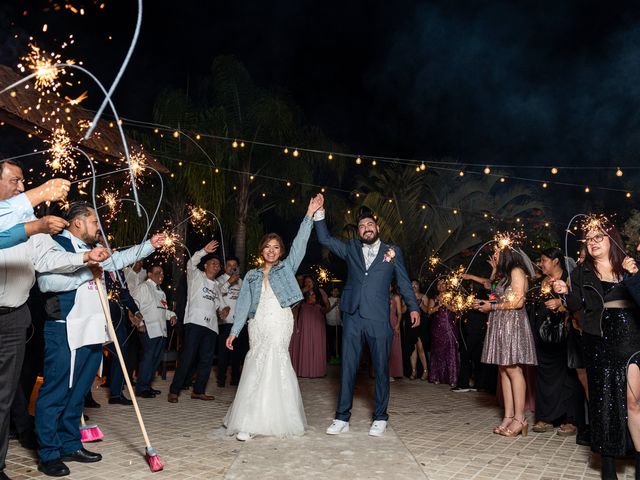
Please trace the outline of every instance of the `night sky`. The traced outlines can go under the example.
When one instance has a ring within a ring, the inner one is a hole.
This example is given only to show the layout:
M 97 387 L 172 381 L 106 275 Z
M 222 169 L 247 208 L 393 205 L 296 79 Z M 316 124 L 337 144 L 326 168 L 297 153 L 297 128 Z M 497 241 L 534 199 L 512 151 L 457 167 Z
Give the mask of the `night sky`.
M 146 1 L 141 40 L 115 98 L 122 115 L 149 121 L 154 98 L 166 86 L 186 88 L 197 76 L 206 75 L 215 56 L 228 53 L 239 57 L 259 85 L 288 93 L 301 107 L 308 121 L 320 127 L 331 139 L 358 153 L 431 159 L 451 157 L 466 163 L 524 165 L 637 165 L 640 137 L 640 12 L 635 2 L 565 1 L 502 2 L 496 1 L 404 1 L 250 1 L 222 2 L 206 0 Z M 55 47 L 53 40 L 74 32 L 79 41 L 71 52 L 107 84 L 111 82 L 127 49 L 135 19 L 135 0 L 106 1 L 105 10 L 98 10 L 90 0 L 69 3 L 86 6 L 86 16 L 44 11 L 51 1 L 11 2 L 2 9 L 3 28 L 13 19 L 16 27 Z M 559 179 L 626 188 L 636 183 L 630 171 L 618 180 L 612 172 L 597 177 L 591 172 L 561 172 Z M 12 64 L 11 40 L 5 33 L 2 63 Z M 518 171 L 521 176 L 547 176 L 546 172 Z M 40 31 L 45 22 L 49 27 L 46 35 Z M 578 195 L 576 190 L 567 189 L 566 195 Z

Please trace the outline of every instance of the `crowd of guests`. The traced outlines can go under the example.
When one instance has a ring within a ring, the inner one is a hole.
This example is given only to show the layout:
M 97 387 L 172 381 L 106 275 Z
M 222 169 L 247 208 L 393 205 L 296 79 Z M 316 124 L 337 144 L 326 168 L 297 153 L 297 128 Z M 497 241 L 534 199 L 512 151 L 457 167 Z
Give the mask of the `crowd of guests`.
M 58 178 L 25 192 L 21 166 L 9 161 L 0 162 L 0 259 L 3 287 L 0 291 L 0 365 L 0 476 L 2 480 L 11 424 L 24 447 L 37 449 L 39 470 L 52 477 L 70 474 L 66 461 L 97 462 L 102 457 L 83 448 L 78 426 L 85 407 L 100 407 L 90 394 L 100 363 L 105 358 L 104 386 L 110 389 L 109 404 L 131 405 L 124 391 L 124 373 L 105 334 L 104 313 L 95 295 L 104 281 L 109 297 L 109 317 L 125 356 L 126 374 L 135 379 L 135 396 L 152 399 L 163 393 L 152 386 L 163 356 L 173 347 L 172 337 L 178 332 L 180 354 L 166 400 L 178 404 L 181 392 L 189 388 L 192 400 L 212 401 L 206 385 L 216 364 L 216 386 L 238 385 L 248 345 L 247 327 L 232 335 L 236 304 L 244 283 L 237 258 L 217 256 L 217 241 L 208 243 L 190 258 L 172 309 L 163 290 L 164 268 L 153 261 L 141 262 L 163 244 L 164 236 L 159 233 L 143 244 L 111 254 L 104 244 L 95 210 L 86 202 L 73 203 L 63 217 L 34 218 L 33 208 L 41 203 L 65 199 L 70 183 Z M 492 432 L 509 438 L 528 434 L 527 410 L 534 413 L 532 430 L 538 434 L 555 430 L 558 436 L 572 436 L 602 456 L 602 478 L 616 478 L 615 458 L 636 451 L 636 478 L 640 478 L 640 313 L 640 276 L 635 261 L 623 252 L 621 235 L 607 222 L 584 233 L 584 248 L 577 266 L 556 247 L 542 252 L 534 265 L 520 249 L 496 247 L 489 260 L 491 275 L 485 278 L 465 273 L 465 288 L 475 296 L 473 307 L 461 313 L 452 311 L 445 300 L 447 283 L 435 280 L 433 290 L 423 293 L 418 281 L 411 282 L 422 320 L 414 329 L 405 303 L 393 284 L 389 292 L 389 329 L 393 332 L 388 366 L 390 381 L 402 378 L 449 385 L 456 394 L 479 390 L 496 393 L 505 413 Z M 314 378 L 326 376 L 328 365 L 340 363 L 341 339 L 340 288 L 331 285 L 327 294 L 312 275 L 297 275 L 303 300 L 293 308 L 294 325 L 288 352 L 297 377 Z M 28 415 L 28 404 L 39 372 L 43 378 L 35 406 L 35 421 Z M 238 340 L 234 349 L 225 348 L 231 335 Z

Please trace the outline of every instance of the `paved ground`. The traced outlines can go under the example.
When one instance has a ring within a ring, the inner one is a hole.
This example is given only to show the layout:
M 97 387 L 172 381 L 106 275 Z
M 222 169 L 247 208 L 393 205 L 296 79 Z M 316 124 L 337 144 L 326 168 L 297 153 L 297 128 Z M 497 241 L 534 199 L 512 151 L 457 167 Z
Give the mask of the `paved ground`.
M 337 393 L 338 371 L 333 367 L 326 379 L 300 379 L 310 430 L 304 437 L 284 440 L 260 437 L 244 444 L 225 434 L 221 422 L 236 389 L 211 387 L 209 391 L 218 397 L 212 403 L 193 400 L 182 394 L 179 404 L 168 404 L 165 394 L 171 377 L 154 385 L 164 393 L 157 399 L 141 399 L 140 403 L 152 443 L 165 465 L 164 472 L 151 474 L 143 458 L 143 444 L 132 408 L 107 404 L 104 389 L 94 389 L 94 396 L 103 406 L 99 409 L 88 409 L 87 413 L 103 430 L 106 439 L 87 447 L 104 455 L 103 461 L 95 464 L 69 463 L 72 479 L 140 479 L 144 478 L 207 479 L 297 479 L 301 478 L 362 479 L 541 479 L 598 479 L 598 457 L 592 459 L 588 448 L 575 445 L 575 437 L 562 438 L 552 433 L 538 434 L 530 432 L 529 436 L 510 439 L 490 433 L 501 415 L 491 396 L 480 393 L 455 394 L 446 386 L 405 379 L 392 384 L 390 427 L 384 439 L 367 436 L 371 406 L 372 382 L 365 376 L 360 378 L 353 412 L 351 432 L 336 438 L 323 434 L 332 417 Z M 35 469 L 35 455 L 11 441 L 6 472 L 13 480 L 43 476 Z M 618 469 L 619 478 L 634 479 L 634 469 L 628 461 Z

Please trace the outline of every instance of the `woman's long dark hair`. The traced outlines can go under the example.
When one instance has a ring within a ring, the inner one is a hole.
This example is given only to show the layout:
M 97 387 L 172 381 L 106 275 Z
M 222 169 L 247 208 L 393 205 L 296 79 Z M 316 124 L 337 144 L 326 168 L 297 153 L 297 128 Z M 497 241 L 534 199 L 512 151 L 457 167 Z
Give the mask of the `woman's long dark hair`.
M 565 257 L 564 253 L 560 248 L 556 247 L 551 247 L 542 251 L 541 256 L 545 256 L 551 260 L 558 260 L 559 265 L 561 268 L 564 274 L 568 274 L 566 267 Z
M 608 258 L 612 268 L 613 273 L 620 279 L 624 277 L 625 272 L 621 265 L 626 256 L 625 252 L 620 249 L 623 244 L 620 234 L 613 224 L 607 223 L 603 226 L 602 233 L 608 236 L 610 244 Z M 588 266 L 597 272 L 597 269 L 593 258 L 589 253 L 587 248 L 584 264 Z M 586 237 L 587 232 L 585 232 Z
M 503 248 L 500 252 L 496 272 L 498 277 L 503 279 L 504 288 L 507 288 L 511 283 L 511 272 L 516 268 L 522 269 L 526 276 L 528 270 L 520 254 L 512 248 Z

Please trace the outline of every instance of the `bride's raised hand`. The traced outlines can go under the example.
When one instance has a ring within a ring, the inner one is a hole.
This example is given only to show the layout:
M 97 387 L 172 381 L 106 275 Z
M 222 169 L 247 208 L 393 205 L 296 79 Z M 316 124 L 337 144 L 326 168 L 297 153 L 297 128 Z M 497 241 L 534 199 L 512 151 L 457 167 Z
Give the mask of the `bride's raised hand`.
M 311 217 L 317 210 L 323 207 L 324 202 L 324 198 L 322 194 L 317 194 L 316 196 L 312 197 L 309 203 L 308 209 L 307 212 L 307 216 Z

